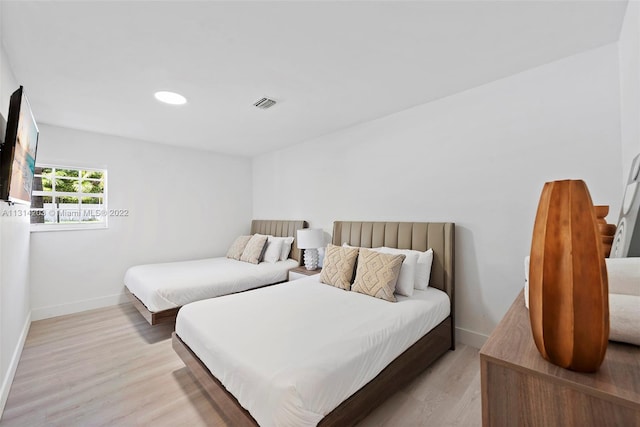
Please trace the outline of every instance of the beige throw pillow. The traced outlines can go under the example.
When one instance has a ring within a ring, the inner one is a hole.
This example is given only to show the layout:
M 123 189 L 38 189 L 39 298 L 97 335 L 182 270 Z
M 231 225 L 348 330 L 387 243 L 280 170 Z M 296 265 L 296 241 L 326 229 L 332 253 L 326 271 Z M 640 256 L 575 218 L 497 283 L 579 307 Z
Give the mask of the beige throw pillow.
M 229 249 L 226 256 L 228 258 L 239 260 L 244 250 L 252 236 L 239 236 L 233 243 Z
M 359 249 L 342 247 L 329 244 L 327 247 L 320 277 L 321 282 L 327 284 L 346 290 L 350 289 L 354 273 L 354 269 Z
M 394 255 L 381 253 L 365 249 L 361 249 L 358 258 L 358 263 L 355 280 L 351 290 L 354 291 L 392 302 L 396 302 L 394 292 L 402 264 L 405 258 L 403 254 Z
M 249 262 L 249 263 L 258 264 L 263 253 L 263 251 L 267 242 L 268 236 L 258 234 L 254 234 L 248 242 L 240 258 L 240 261 Z

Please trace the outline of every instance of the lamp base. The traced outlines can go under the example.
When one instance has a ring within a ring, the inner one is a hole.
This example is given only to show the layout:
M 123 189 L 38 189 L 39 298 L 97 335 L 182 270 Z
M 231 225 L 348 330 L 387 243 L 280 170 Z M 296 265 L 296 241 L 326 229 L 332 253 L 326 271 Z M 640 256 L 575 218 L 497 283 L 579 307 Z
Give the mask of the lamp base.
M 316 270 L 318 266 L 319 255 L 317 249 L 305 249 L 304 252 L 304 264 L 306 269 L 309 270 Z

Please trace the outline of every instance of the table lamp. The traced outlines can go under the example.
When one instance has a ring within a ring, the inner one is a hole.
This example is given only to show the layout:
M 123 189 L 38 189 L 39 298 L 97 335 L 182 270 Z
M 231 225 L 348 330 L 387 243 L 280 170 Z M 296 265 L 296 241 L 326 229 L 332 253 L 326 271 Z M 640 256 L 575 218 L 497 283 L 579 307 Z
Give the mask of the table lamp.
M 304 250 L 304 265 L 307 270 L 313 270 L 317 269 L 319 256 L 318 255 L 318 248 L 324 247 L 324 233 L 322 229 L 302 229 L 297 231 L 297 247 Z

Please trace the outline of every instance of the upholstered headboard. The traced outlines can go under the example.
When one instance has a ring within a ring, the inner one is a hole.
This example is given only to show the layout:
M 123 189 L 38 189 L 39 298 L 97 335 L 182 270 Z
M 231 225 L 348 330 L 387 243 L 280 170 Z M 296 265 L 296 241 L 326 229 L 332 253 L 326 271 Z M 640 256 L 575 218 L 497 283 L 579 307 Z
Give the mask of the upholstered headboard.
M 455 223 L 400 222 L 353 222 L 335 221 L 333 229 L 333 245 L 340 245 L 344 243 L 354 246 L 373 248 L 383 246 L 402 249 L 410 249 L 422 251 L 432 248 L 434 252 L 434 258 L 432 266 L 429 286 L 445 291 L 450 297 L 453 316 L 454 298 L 454 253 Z
M 296 238 L 296 230 L 309 227 L 306 221 L 272 220 L 253 220 L 251 226 L 251 235 L 256 233 L 270 235 L 277 237 L 286 237 L 290 236 Z M 300 262 L 301 260 L 301 251 L 297 246 L 297 238 L 293 244 L 290 255 L 290 257 Z

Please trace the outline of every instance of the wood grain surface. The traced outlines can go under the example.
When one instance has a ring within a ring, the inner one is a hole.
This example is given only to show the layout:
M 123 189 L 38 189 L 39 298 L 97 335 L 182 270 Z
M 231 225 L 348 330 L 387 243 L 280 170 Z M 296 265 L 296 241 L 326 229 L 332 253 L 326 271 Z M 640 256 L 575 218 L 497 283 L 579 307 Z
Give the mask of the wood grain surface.
M 180 307 L 173 308 L 156 312 L 150 312 L 144 304 L 134 295 L 125 287 L 125 293 L 130 300 L 134 306 L 150 325 L 154 325 L 162 323 L 171 322 L 175 322 L 176 317 Z
M 580 373 L 561 368 L 543 359 L 535 346 L 529 322 L 528 312 L 524 304 L 524 297 L 522 291 L 503 319 L 480 351 L 482 386 L 482 409 L 484 426 L 640 426 L 640 347 L 618 343 L 610 342 L 605 359 L 597 373 Z

